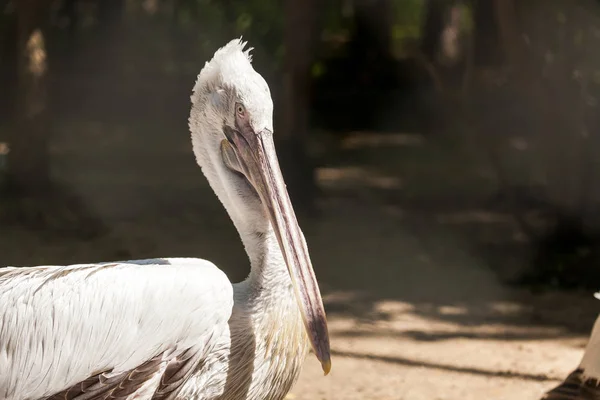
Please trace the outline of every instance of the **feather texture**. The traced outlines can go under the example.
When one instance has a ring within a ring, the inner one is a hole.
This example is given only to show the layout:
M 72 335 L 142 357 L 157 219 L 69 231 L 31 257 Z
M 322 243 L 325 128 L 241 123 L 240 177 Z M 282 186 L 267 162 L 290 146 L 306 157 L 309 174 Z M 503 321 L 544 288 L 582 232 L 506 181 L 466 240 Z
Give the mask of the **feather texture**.
M 125 398 L 139 388 L 166 363 L 166 370 L 188 374 L 214 346 L 213 339 L 225 329 L 233 306 L 233 289 L 225 275 L 208 261 L 196 259 L 162 259 L 151 261 L 83 265 L 6 269 L 0 273 L 0 358 L 0 398 L 14 400 L 43 398 L 61 393 L 58 398 L 74 399 Z M 159 383 L 165 399 L 182 385 L 181 376 L 173 373 Z
M 545 394 L 542 400 L 600 400 L 600 388 L 595 380 L 584 380 L 583 370 L 577 369 L 569 374 L 567 378 L 559 385 Z

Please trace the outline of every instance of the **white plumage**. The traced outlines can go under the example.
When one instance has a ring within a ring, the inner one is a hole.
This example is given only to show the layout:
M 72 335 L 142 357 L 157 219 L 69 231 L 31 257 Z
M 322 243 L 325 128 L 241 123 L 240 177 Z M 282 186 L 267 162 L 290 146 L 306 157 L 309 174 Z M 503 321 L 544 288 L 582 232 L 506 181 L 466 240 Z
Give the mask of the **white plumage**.
M 201 72 L 194 89 L 190 122 L 194 152 L 199 165 L 239 231 L 251 262 L 251 274 L 244 282 L 232 285 L 221 271 L 210 262 L 199 259 L 171 258 L 110 263 L 0 269 L 0 399 L 21 400 L 54 399 L 147 399 L 248 400 L 282 399 L 296 380 L 310 344 L 327 374 L 330 368 L 329 343 L 325 315 L 303 235 L 298 226 L 279 169 L 272 140 L 272 102 L 266 81 L 252 68 L 249 56 L 240 40 L 234 40 L 218 51 Z
M 208 338 L 221 335 L 226 328 L 233 304 L 232 287 L 224 274 L 208 261 L 193 259 L 166 259 L 170 266 L 154 264 L 144 265 L 126 263 L 5 269 L 0 277 L 0 303 L 3 309 L 0 324 L 0 339 L 3 345 L 0 351 L 0 397 L 8 399 L 39 399 L 74 385 L 99 372 L 109 371 L 112 375 L 131 370 L 162 353 L 166 359 L 180 355 L 187 350 L 202 343 L 201 353 L 210 352 L 214 345 Z M 185 311 L 185 319 L 177 310 Z

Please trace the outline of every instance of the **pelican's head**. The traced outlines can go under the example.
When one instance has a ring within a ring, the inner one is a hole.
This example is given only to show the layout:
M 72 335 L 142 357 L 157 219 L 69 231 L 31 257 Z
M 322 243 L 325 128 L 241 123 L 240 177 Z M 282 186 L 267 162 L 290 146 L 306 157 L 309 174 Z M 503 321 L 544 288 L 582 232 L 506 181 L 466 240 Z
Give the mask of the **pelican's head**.
M 245 42 L 234 40 L 216 52 L 212 60 L 208 62 L 199 74 L 192 97 L 193 104 L 190 119 L 190 126 L 196 158 L 213 189 L 226 208 L 241 234 L 262 235 L 272 228 L 275 233 L 291 278 L 295 294 L 312 347 L 327 374 L 331 368 L 329 340 L 325 312 L 305 240 L 294 213 L 279 166 L 273 140 L 273 105 L 268 85 L 261 75 L 252 68 L 249 50 L 244 51 Z

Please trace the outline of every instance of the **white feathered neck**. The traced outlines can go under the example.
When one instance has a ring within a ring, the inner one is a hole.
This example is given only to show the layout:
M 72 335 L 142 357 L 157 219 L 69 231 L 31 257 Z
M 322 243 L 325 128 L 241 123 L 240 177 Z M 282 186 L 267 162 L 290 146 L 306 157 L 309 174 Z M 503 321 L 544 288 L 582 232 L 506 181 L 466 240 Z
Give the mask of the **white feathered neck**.
M 193 104 L 189 122 L 194 153 L 197 161 L 212 188 L 224 206 L 239 233 L 251 262 L 252 271 L 247 282 L 256 291 L 265 288 L 287 287 L 282 281 L 291 281 L 285 266 L 283 257 L 273 230 L 261 203 L 254 192 L 248 189 L 249 183 L 228 170 L 223 161 L 220 150 L 220 142 L 225 139 L 222 129 L 224 122 L 232 124 L 233 108 L 230 116 L 217 113 L 209 104 L 214 94 L 232 87 L 245 96 L 246 107 L 253 110 L 266 126 L 272 129 L 272 101 L 266 81 L 252 68 L 250 52 L 252 49 L 245 50 L 246 42 L 236 38 L 216 52 L 212 60 L 208 62 L 199 74 L 191 99 Z

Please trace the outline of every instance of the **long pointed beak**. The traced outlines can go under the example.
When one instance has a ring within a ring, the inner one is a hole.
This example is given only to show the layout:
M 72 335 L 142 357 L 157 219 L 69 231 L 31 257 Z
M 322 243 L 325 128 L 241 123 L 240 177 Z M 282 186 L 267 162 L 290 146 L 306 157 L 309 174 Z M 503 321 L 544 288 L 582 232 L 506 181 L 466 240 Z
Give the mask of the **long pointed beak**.
M 229 143 L 225 140 L 221 146 L 229 147 L 230 142 L 235 149 L 235 154 L 225 150 L 227 164 L 237 164 L 258 193 L 269 217 L 277 238 L 289 271 L 306 330 L 313 349 L 326 376 L 331 368 L 330 347 L 326 316 L 318 285 L 310 259 L 306 241 L 297 221 L 280 169 L 274 145 L 272 132 L 265 130 L 258 132 L 240 132 L 225 126 L 224 131 Z

